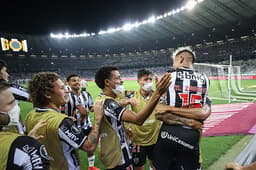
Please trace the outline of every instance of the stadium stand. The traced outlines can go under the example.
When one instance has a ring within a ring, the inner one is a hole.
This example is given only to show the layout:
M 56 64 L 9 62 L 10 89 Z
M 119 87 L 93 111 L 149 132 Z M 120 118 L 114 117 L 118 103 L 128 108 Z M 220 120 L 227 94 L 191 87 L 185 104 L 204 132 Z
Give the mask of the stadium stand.
M 72 54 L 64 54 L 53 52 L 46 54 L 26 55 L 8 54 L 4 54 L 2 58 L 8 62 L 9 70 L 12 75 L 13 79 L 29 79 L 33 73 L 41 71 L 53 71 L 57 72 L 64 77 L 73 72 L 77 73 L 86 77 L 92 79 L 96 70 L 101 66 L 108 65 L 114 65 L 120 68 L 122 73 L 127 78 L 132 78 L 136 76 L 135 73 L 141 68 L 147 68 L 153 70 L 158 75 L 168 70 L 170 65 L 172 64 L 171 55 L 173 48 L 165 48 L 167 49 L 151 50 L 140 52 L 129 52 L 125 53 L 123 52 L 111 54 L 88 54 L 86 55 L 82 53 L 76 55 Z M 253 74 L 256 61 L 255 57 L 256 55 L 256 38 L 255 34 L 251 34 L 251 35 L 238 38 L 232 38 L 224 40 L 212 42 L 204 42 L 200 44 L 194 44 L 193 47 L 197 55 L 197 62 L 202 63 L 229 64 L 229 55 L 233 55 L 233 65 L 237 65 L 241 67 L 241 73 L 248 74 Z M 66 50 L 70 52 L 70 49 Z

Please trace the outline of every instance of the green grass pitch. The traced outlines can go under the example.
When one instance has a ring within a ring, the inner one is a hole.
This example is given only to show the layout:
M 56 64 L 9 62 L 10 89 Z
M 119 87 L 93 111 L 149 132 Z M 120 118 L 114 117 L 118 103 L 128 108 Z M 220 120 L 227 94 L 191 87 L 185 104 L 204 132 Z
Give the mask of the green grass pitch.
M 202 138 L 200 146 L 201 146 L 202 152 L 203 161 L 202 165 L 203 169 L 205 169 L 221 156 L 224 153 L 233 145 L 239 141 L 243 136 L 241 135 L 237 135 L 239 136 L 230 136 L 212 137 Z M 221 97 L 219 88 L 220 84 L 220 82 L 211 80 L 211 84 L 209 94 L 210 97 Z M 90 93 L 92 95 L 93 99 L 99 94 L 101 90 L 98 88 L 94 82 L 88 82 L 87 89 Z M 23 121 L 26 115 L 32 108 L 33 107 L 31 103 L 23 102 L 20 103 L 22 116 Z M 241 82 L 244 89 L 255 90 L 256 90 L 256 80 L 245 80 Z M 79 151 L 80 157 L 81 166 L 83 170 L 87 169 L 88 163 L 87 159 L 87 155 L 84 151 Z M 128 80 L 124 82 L 125 89 L 130 90 L 135 90 L 139 88 L 139 87 L 136 82 L 137 81 Z M 99 167 L 100 169 L 104 169 L 104 167 L 100 161 L 98 159 L 97 150 L 95 154 L 96 155 L 96 159 L 95 166 Z M 212 104 L 219 104 L 224 103 L 222 104 L 229 102 L 226 100 L 214 100 L 213 98 Z M 93 113 L 90 114 L 92 121 L 93 119 Z M 148 162 L 145 169 L 149 169 L 148 166 Z M 223 145 L 218 145 L 218 143 L 220 143 Z

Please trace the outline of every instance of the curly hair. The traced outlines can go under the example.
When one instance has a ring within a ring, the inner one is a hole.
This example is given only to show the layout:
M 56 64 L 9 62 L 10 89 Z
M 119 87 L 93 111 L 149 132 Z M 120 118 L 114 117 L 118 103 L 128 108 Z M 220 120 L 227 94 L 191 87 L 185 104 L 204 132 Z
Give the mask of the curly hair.
M 36 74 L 35 74 L 29 82 L 29 85 L 28 90 L 33 103 L 34 107 L 38 107 L 47 105 L 49 102 L 47 98 L 45 96 L 46 92 L 53 92 L 54 85 L 52 84 L 59 79 L 60 79 L 60 77 L 57 73 L 51 72 L 40 72 Z

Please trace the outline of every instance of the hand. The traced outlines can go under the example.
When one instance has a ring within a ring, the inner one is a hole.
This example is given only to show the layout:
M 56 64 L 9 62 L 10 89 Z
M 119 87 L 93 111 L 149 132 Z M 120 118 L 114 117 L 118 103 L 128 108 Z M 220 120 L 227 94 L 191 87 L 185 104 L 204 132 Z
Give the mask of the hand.
M 44 137 L 45 136 L 39 135 L 38 137 L 37 131 L 42 127 L 46 125 L 48 123 L 46 121 L 40 120 L 33 128 L 28 134 L 28 136 L 32 137 L 37 140 L 38 140 Z
M 127 99 L 129 104 L 132 104 L 130 105 L 135 106 L 139 104 L 139 100 L 138 102 L 137 98 L 133 97 L 128 99 Z
M 73 121 L 75 122 L 77 119 L 76 118 L 72 116 L 68 116 L 68 118 L 69 118 Z
M 228 163 L 225 168 L 225 170 L 242 170 L 242 165 L 241 167 L 238 163 L 234 162 L 230 162 L 232 163 Z
M 187 125 L 193 128 L 199 130 L 197 131 L 202 132 L 203 127 L 203 123 L 199 121 L 193 119 L 189 119 L 188 123 L 185 125 Z
M 103 118 L 103 114 L 104 116 L 103 112 L 103 108 L 104 100 L 100 100 L 96 101 L 93 107 L 94 109 L 94 116 L 95 120 L 100 120 L 100 122 Z
M 162 94 L 166 92 L 167 88 L 170 86 L 171 82 L 170 79 L 171 81 L 171 74 L 169 73 L 165 73 L 161 79 L 157 82 L 156 87 L 156 93 L 157 93 L 161 96 Z
M 130 141 L 134 141 L 133 140 L 135 137 L 134 133 L 133 133 L 131 128 L 127 128 L 126 131 L 127 136 Z

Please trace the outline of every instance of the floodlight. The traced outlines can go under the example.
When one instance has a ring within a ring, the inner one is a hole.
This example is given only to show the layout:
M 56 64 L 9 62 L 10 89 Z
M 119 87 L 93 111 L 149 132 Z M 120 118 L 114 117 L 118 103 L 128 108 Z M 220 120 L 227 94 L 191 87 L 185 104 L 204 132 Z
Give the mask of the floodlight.
M 189 0 L 186 4 L 186 6 L 185 4 L 186 9 L 191 10 L 196 6 L 197 2 L 198 1 L 193 0 Z
M 124 24 L 122 28 L 122 29 L 128 31 L 126 30 L 131 30 L 133 27 L 133 25 L 129 23 L 125 24 Z
M 153 15 L 152 17 L 148 18 L 148 23 L 154 23 L 156 19 L 155 18 Z

